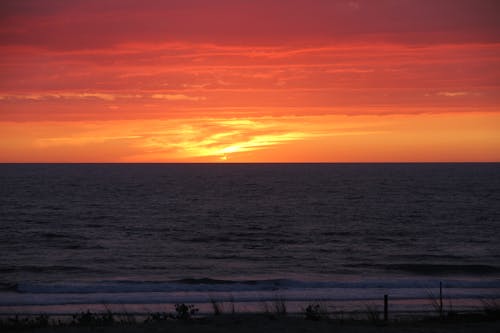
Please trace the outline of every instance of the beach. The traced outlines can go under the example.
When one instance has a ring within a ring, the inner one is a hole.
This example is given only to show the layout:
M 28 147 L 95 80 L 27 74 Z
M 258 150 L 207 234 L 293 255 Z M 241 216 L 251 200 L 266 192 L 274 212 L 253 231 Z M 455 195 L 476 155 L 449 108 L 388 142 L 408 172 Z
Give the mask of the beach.
M 480 317 L 460 317 L 452 319 L 441 320 L 434 318 L 430 319 L 378 322 L 363 320 L 347 320 L 343 321 L 327 319 L 315 321 L 305 319 L 301 316 L 273 316 L 256 314 L 254 315 L 224 315 L 216 317 L 209 317 L 186 321 L 178 320 L 170 320 L 154 323 L 119 323 L 104 325 L 66 325 L 42 327 L 20 328 L 5 328 L 4 332 L 17 331 L 27 331 L 41 333 L 53 333 L 66 332 L 73 333 L 94 332 L 113 333 L 172 332 L 227 333 L 232 332 L 236 333 L 265 332 L 317 332 L 374 333 L 383 332 L 392 333 L 407 332 L 422 333 L 426 332 L 443 333 L 453 332 L 460 333 L 478 332 L 487 333 L 498 333 L 500 329 L 500 320 L 496 319 Z

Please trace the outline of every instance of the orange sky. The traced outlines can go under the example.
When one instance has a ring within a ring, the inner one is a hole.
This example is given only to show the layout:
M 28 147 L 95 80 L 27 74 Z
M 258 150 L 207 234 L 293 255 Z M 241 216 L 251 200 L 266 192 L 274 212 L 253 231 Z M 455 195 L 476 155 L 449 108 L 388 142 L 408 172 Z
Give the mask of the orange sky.
M 0 3 L 0 162 L 275 162 L 490 161 L 500 161 L 500 2 L 493 0 L 461 0 L 301 1 L 255 0 L 85 1 L 5 0 Z

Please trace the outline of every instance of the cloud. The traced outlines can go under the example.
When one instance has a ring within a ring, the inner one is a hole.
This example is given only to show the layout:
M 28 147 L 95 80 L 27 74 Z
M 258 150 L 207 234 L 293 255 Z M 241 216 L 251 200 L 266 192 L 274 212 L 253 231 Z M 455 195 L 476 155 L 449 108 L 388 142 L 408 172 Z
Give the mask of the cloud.
M 32 48 L 28 49 L 0 48 L 0 57 L 4 64 L 0 74 L 5 80 L 0 80 L 0 119 L 7 120 L 31 119 L 48 120 L 79 119 L 120 119 L 165 117 L 165 104 L 169 104 L 168 117 L 187 117 L 260 116 L 331 114 L 352 114 L 436 112 L 449 112 L 449 106 L 473 111 L 497 109 L 498 85 L 498 59 L 490 56 L 499 52 L 500 44 L 444 44 L 416 47 L 395 44 L 317 43 L 305 44 L 239 45 L 182 42 L 153 44 L 145 42 L 141 44 L 123 44 L 94 53 L 85 50 L 68 52 Z M 189 56 L 201 56 L 204 60 L 200 62 L 189 61 Z M 102 112 L 113 110 L 108 105 L 120 106 L 118 112 Z M 464 95 L 471 87 L 475 90 Z M 451 104 L 443 107 L 444 100 Z M 44 60 L 42 65 L 39 60 L 41 56 Z
M 326 116 L 283 117 L 197 118 L 169 119 L 78 122 L 0 122 L 0 161 L 72 161 L 91 162 L 96 161 L 121 162 L 193 162 L 197 161 L 212 162 L 227 159 L 239 162 L 260 161 L 412 161 L 416 157 L 420 161 L 437 160 L 461 160 L 457 156 L 470 156 L 467 160 L 498 160 L 499 124 L 499 113 L 467 114 L 450 113 L 437 115 L 433 114 L 384 116 Z M 440 145 L 442 149 L 429 151 L 429 147 Z M 464 140 L 476 145 L 464 148 Z M 449 155 L 443 158 L 451 149 L 460 155 Z
M 464 96 L 469 95 L 469 92 L 462 91 L 450 92 L 445 91 L 443 92 L 439 92 L 436 94 L 440 96 L 451 97 Z
M 438 5 L 433 1 L 313 1 L 290 1 L 284 6 L 282 0 L 269 0 L 239 1 L 229 0 L 153 1 L 146 6 L 142 1 L 133 0 L 113 3 L 104 1 L 75 1 L 65 1 L 61 6 L 60 1 L 2 1 L 2 41 L 20 45 L 43 45 L 52 49 L 92 49 L 119 44 L 144 41 L 153 43 L 163 41 L 170 36 L 170 40 L 209 41 L 218 40 L 232 44 L 238 42 L 257 45 L 290 40 L 310 41 L 315 39 L 342 40 L 361 40 L 378 34 L 380 39 L 420 41 L 470 41 L 477 40 L 498 41 L 498 0 L 441 0 Z M 68 17 L 78 18 L 69 21 Z
M 62 94 L 58 96 L 61 98 L 95 98 L 107 101 L 112 101 L 116 99 L 116 96 L 112 94 L 100 93 L 83 93 L 77 94 L 79 93 L 74 94 L 70 93 L 68 94 Z
M 348 4 L 349 7 L 354 10 L 358 10 L 360 7 L 360 6 L 359 2 L 355 1 L 349 1 Z
M 350 135 L 360 136 L 358 135 L 374 134 L 374 129 L 363 124 L 345 123 L 346 118 L 338 117 L 334 119 L 344 120 L 341 124 L 333 124 L 328 122 L 329 116 L 303 117 L 268 117 L 223 119 L 211 118 L 189 119 L 159 122 L 147 131 L 137 133 L 143 138 L 134 142 L 137 149 L 148 153 L 134 158 L 145 160 L 158 158 L 163 153 L 165 157 L 181 159 L 202 158 L 227 159 L 245 153 L 267 149 L 293 142 L 312 140 L 321 138 Z M 130 157 L 129 162 L 135 159 Z
M 98 144 L 110 141 L 121 140 L 130 140 L 142 138 L 139 136 L 130 135 L 128 136 L 79 136 L 75 136 L 65 137 L 60 137 L 42 138 L 36 140 L 36 146 L 43 148 L 63 146 L 81 146 L 94 144 Z
M 190 96 L 182 94 L 153 94 L 151 97 L 154 99 L 160 99 L 172 101 L 198 101 L 205 100 L 206 98 L 202 96 Z
M 355 68 L 334 68 L 324 71 L 327 73 L 372 73 L 376 71 L 373 69 Z
M 139 95 L 116 94 L 104 93 L 92 93 L 64 92 L 58 93 L 40 93 L 18 94 L 9 94 L 1 95 L 0 99 L 5 100 L 11 99 L 22 100 L 37 100 L 60 99 L 97 99 L 105 101 L 113 101 L 119 98 L 139 98 L 143 96 Z

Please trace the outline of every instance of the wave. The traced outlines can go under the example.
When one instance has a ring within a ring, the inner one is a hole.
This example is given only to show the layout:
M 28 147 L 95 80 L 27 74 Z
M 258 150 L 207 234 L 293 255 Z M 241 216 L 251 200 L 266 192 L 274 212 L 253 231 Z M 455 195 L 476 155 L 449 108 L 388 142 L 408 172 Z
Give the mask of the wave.
M 41 266 L 33 265 L 15 265 L 11 266 L 0 267 L 0 273 L 24 272 L 36 273 L 47 272 L 86 272 L 92 271 L 85 267 L 80 266 L 60 265 L 39 265 Z M 92 270 L 93 272 L 97 270 Z
M 278 298 L 293 302 L 323 302 L 379 302 L 383 294 L 388 294 L 394 300 L 428 300 L 433 291 L 437 292 L 440 280 L 407 279 L 395 280 L 333 281 L 305 281 L 289 279 L 247 280 L 230 280 L 206 278 L 187 278 L 179 280 L 163 281 L 130 281 L 126 280 L 116 281 L 58 282 L 48 283 L 22 282 L 15 284 L 4 282 L 0 283 L 0 308 L 14 306 L 82 305 L 101 304 L 155 304 L 198 303 L 209 304 L 212 298 L 220 302 L 253 303 L 272 302 Z M 442 280 L 446 298 L 456 300 L 470 299 L 477 300 L 489 298 L 500 298 L 500 279 L 488 280 Z
M 163 281 L 132 281 L 128 280 L 110 281 L 82 282 L 39 283 L 29 282 L 22 282 L 15 284 L 8 284 L 10 290 L 14 290 L 19 293 L 34 293 L 38 294 L 61 293 L 70 294 L 103 293 L 188 292 L 194 291 L 201 292 L 213 292 L 276 291 L 322 289 L 406 289 L 410 288 L 423 289 L 435 288 L 441 281 L 444 288 L 500 288 L 500 279 L 482 280 L 450 280 L 424 279 L 418 280 L 412 279 L 390 280 L 337 281 L 304 281 L 288 279 L 244 280 L 229 280 L 206 278 L 186 278 L 181 280 Z
M 0 299 L 0 307 L 18 306 L 47 305 L 68 305 L 73 304 L 85 306 L 92 304 L 160 304 L 191 303 L 202 303 L 209 304 L 212 299 L 220 302 L 243 303 L 259 303 L 283 299 L 289 302 L 373 302 L 380 302 L 384 294 L 388 294 L 392 300 L 422 300 L 428 303 L 430 295 L 425 288 L 391 289 L 368 288 L 362 289 L 358 288 L 328 289 L 317 288 L 304 290 L 254 291 L 224 292 L 191 291 L 187 292 L 140 292 L 69 294 L 65 293 L 49 294 L 37 294 L 3 293 Z M 456 288 L 454 289 L 446 289 L 446 300 L 463 300 L 468 299 L 477 300 L 495 298 L 500 298 L 500 289 L 464 289 Z
M 480 275 L 478 274 L 489 274 L 500 273 L 500 267 L 493 266 L 489 265 L 480 265 L 476 264 L 472 265 L 464 265 L 442 264 L 395 264 L 383 266 L 389 270 L 398 270 L 405 271 L 418 274 L 426 274 L 430 275 L 443 274 L 455 274 L 459 273 Z

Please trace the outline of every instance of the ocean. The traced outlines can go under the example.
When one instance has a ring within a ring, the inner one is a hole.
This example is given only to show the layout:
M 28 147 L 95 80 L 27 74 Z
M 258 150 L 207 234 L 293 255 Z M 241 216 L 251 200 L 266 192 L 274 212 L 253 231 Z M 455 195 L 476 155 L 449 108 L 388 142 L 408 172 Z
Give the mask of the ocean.
M 284 300 L 297 311 L 314 302 L 320 302 L 335 310 L 355 310 L 371 304 L 380 305 L 384 294 L 389 296 L 392 311 L 429 311 L 442 283 L 445 306 L 456 310 L 477 308 L 483 301 L 500 297 L 500 163 L 410 164 L 1 164 L 0 170 L 0 314 L 27 313 L 70 313 L 80 311 L 106 309 L 139 313 L 169 310 L 174 303 L 190 303 L 209 313 L 211 301 L 224 302 L 242 312 L 258 311 L 267 301 Z

